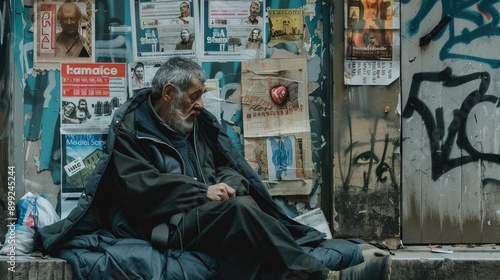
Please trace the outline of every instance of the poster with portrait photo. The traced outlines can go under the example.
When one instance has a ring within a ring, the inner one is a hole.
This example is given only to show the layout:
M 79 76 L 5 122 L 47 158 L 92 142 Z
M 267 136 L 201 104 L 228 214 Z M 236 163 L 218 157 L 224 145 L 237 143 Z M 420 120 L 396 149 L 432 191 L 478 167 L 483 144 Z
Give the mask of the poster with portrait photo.
M 399 0 L 345 0 L 345 45 L 344 78 L 344 83 L 351 85 L 387 85 L 391 83 L 400 76 L 399 72 L 400 64 L 399 57 L 393 54 L 398 54 L 400 46 L 399 4 Z
M 129 78 L 129 97 L 133 96 L 135 92 L 143 88 L 150 87 L 152 80 L 161 64 L 161 62 L 147 61 L 138 61 L 136 62 L 132 62 L 128 64 Z
M 264 58 L 265 38 L 266 33 L 264 29 L 266 16 L 264 7 L 265 3 L 261 0 L 234 0 L 230 1 L 210 0 L 205 0 L 202 9 L 202 30 L 203 38 L 201 46 L 204 58 L 218 60 L 243 60 L 257 58 Z
M 345 9 L 348 14 L 346 18 L 347 41 L 346 50 L 346 56 L 348 60 L 392 60 L 393 52 L 393 30 L 395 26 L 393 18 L 393 0 L 347 0 Z
M 131 7 L 133 19 L 133 37 L 134 61 L 141 61 L 151 60 L 156 61 L 165 59 L 169 57 L 181 55 L 194 57 L 196 54 L 196 36 L 199 32 L 198 22 L 198 18 L 194 15 L 198 14 L 198 1 L 187 0 L 183 1 L 161 0 L 138 0 L 131 2 Z
M 56 1 L 47 0 L 45 1 L 37 1 L 34 16 L 34 38 L 35 43 L 34 64 L 34 69 L 42 70 L 51 69 L 59 69 L 60 62 L 91 62 L 94 60 L 93 49 L 93 40 L 94 28 L 93 19 L 94 1 L 90 0 L 78 2 Z

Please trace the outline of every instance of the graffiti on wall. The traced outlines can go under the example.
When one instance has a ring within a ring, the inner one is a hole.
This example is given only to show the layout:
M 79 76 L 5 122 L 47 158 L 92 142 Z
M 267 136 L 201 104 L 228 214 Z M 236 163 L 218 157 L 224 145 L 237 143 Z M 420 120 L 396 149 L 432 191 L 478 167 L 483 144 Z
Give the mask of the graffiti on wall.
M 441 19 L 450 18 L 450 22 L 434 37 L 434 41 L 446 36 L 446 41 L 444 41 L 440 48 L 439 57 L 443 62 L 446 59 L 459 59 L 473 61 L 488 64 L 491 68 L 495 69 L 500 67 L 500 59 L 494 56 L 490 57 L 479 46 L 485 46 L 492 42 L 492 36 L 500 36 L 500 6 L 499 1 L 493 0 L 461 1 L 458 3 L 452 0 L 434 1 L 428 0 L 423 0 L 418 11 L 413 18 L 408 19 L 406 32 L 411 36 L 418 34 L 424 20 L 427 21 L 427 16 L 435 9 L 437 5 L 441 4 Z M 464 44 L 477 46 L 466 53 L 459 47 Z M 401 2 L 405 4 L 411 2 L 410 0 L 402 0 Z
M 420 1 L 402 0 L 402 19 L 405 24 L 402 35 L 403 61 L 407 61 L 403 91 L 401 112 L 403 133 L 402 148 L 403 158 L 402 163 L 404 183 L 402 187 L 402 225 L 405 242 L 415 243 L 462 242 L 478 243 L 497 242 L 500 225 L 497 221 L 500 178 L 497 171 L 500 160 L 500 147 L 497 140 L 500 120 L 498 85 L 497 77 L 500 66 L 500 59 L 497 46 L 500 38 L 500 0 L 470 1 Z
M 339 160 L 338 168 L 340 177 L 342 181 L 342 186 L 346 189 L 354 185 L 362 186 L 365 191 L 369 189 L 371 183 L 389 183 L 397 189 L 399 184 L 396 178 L 395 169 L 395 163 L 392 156 L 387 152 L 395 152 L 399 147 L 399 138 L 394 138 L 390 139 L 389 134 L 385 132 L 386 124 L 386 120 L 374 118 L 370 120 L 366 119 L 356 118 L 354 127 L 351 114 L 360 115 L 351 111 L 346 111 L 345 118 L 347 126 L 345 129 L 348 135 L 342 140 L 337 141 L 338 146 L 337 151 L 337 157 Z M 379 123 L 383 123 L 384 128 L 379 128 Z M 365 126 L 362 133 L 360 131 L 360 126 Z M 361 181 L 353 182 L 357 177 Z M 348 142 L 343 145 L 341 143 Z
M 400 138 L 398 128 L 399 124 L 393 116 L 384 110 L 383 104 L 390 102 L 393 97 L 386 88 L 380 92 L 372 88 L 362 87 L 351 87 L 348 95 L 349 101 L 337 110 L 342 113 L 336 118 L 334 127 L 336 132 L 335 147 L 335 209 L 338 214 L 335 220 L 334 228 L 338 236 L 347 237 L 351 236 L 377 239 L 393 237 L 399 235 L 399 224 L 400 176 Z
M 413 77 L 412 84 L 410 88 L 408 100 L 402 114 L 402 118 L 411 118 L 415 112 L 421 116 L 429 139 L 429 146 L 432 164 L 432 179 L 436 180 L 450 170 L 459 166 L 476 161 L 489 161 L 495 163 L 500 164 L 500 154 L 486 153 L 481 151 L 474 147 L 467 135 L 467 119 L 475 116 L 471 112 L 474 107 L 484 102 L 493 104 L 498 107 L 499 97 L 487 94 L 491 78 L 489 72 L 478 72 L 461 76 L 454 76 L 450 67 L 440 72 L 428 72 L 416 73 Z M 478 88 L 470 92 L 463 100 L 459 107 L 453 110 L 453 115 L 452 119 L 446 128 L 443 111 L 442 107 L 437 108 L 434 113 L 430 110 L 425 101 L 419 97 L 420 87 L 423 82 L 431 82 L 440 83 L 444 87 L 459 87 L 467 83 L 472 83 L 476 81 L 479 82 Z M 458 148 L 462 150 L 462 156 L 453 158 L 450 154 L 452 148 Z

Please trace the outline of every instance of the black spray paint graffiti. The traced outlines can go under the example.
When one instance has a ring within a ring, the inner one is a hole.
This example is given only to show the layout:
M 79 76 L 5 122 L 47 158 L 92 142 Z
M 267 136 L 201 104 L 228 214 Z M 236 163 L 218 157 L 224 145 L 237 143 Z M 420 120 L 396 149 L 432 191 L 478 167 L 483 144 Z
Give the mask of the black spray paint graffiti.
M 409 97 L 402 114 L 403 119 L 412 117 L 415 110 L 422 118 L 429 138 L 432 167 L 432 179 L 436 181 L 441 176 L 452 169 L 465 164 L 481 160 L 500 164 L 500 155 L 480 152 L 471 143 L 468 139 L 466 133 L 466 122 L 473 107 L 483 102 L 490 102 L 500 108 L 499 100 L 498 96 L 486 95 L 490 82 L 490 75 L 486 72 L 477 72 L 472 74 L 461 76 L 453 76 L 451 68 L 447 68 L 440 72 L 428 72 L 418 73 L 414 75 L 409 93 Z M 437 108 L 435 112 L 435 117 L 428 107 L 419 97 L 420 87 L 423 82 L 433 82 L 440 83 L 445 87 L 458 87 L 467 83 L 479 80 L 479 88 L 471 92 L 463 101 L 460 108 L 453 110 L 453 120 L 448 126 L 446 139 L 445 136 L 445 123 L 444 119 L 443 108 Z M 456 138 L 457 147 L 463 151 L 461 151 L 464 156 L 453 158 L 449 156 Z
M 486 0 L 466 1 L 444 0 L 440 1 L 428 0 L 419 1 L 420 7 L 418 11 L 413 18 L 409 19 L 406 24 L 407 28 L 407 33 L 411 36 L 418 34 L 419 29 L 422 22 L 429 20 L 429 15 L 436 5 L 441 5 L 441 19 L 446 18 L 448 15 L 452 21 L 434 37 L 435 41 L 445 34 L 446 29 L 448 32 L 448 39 L 442 46 L 439 56 L 442 61 L 446 59 L 462 59 L 471 61 L 475 61 L 487 64 L 495 69 L 500 67 L 500 60 L 496 57 L 485 57 L 483 53 L 475 55 L 468 53 L 453 53 L 454 46 L 464 45 L 474 45 L 481 39 L 488 41 L 495 36 L 500 36 L 500 13 L 497 7 L 499 0 Z M 402 0 L 402 4 L 408 4 L 412 0 Z
M 386 159 L 387 157 L 388 147 L 390 146 L 391 142 L 387 133 L 383 141 L 383 151 L 380 158 L 376 155 L 375 146 L 377 141 L 376 138 L 376 133 L 379 119 L 372 120 L 374 125 L 373 129 L 370 133 L 370 138 L 369 142 L 370 146 L 368 151 L 354 154 L 353 150 L 359 143 L 353 140 L 353 132 L 354 130 L 350 114 L 351 110 L 347 109 L 345 112 L 346 119 L 346 123 L 348 127 L 348 135 L 350 143 L 349 147 L 343 150 L 341 148 L 340 139 L 337 140 L 337 150 L 339 159 L 343 157 L 342 153 L 349 158 L 347 173 L 344 174 L 344 169 L 341 162 L 339 161 L 339 172 L 344 189 L 346 189 L 351 185 L 351 181 L 354 174 L 353 167 L 363 164 L 367 164 L 367 170 L 363 171 L 363 189 L 367 191 L 372 180 L 371 178 L 373 168 L 375 167 L 376 182 L 385 183 L 387 182 L 388 176 L 385 174 L 388 173 L 391 180 L 391 183 L 394 189 L 398 189 L 398 183 L 396 177 L 394 165 L 397 164 L 394 153 L 399 147 L 399 140 L 392 141 L 392 147 L 393 153 L 392 160 L 389 164 Z

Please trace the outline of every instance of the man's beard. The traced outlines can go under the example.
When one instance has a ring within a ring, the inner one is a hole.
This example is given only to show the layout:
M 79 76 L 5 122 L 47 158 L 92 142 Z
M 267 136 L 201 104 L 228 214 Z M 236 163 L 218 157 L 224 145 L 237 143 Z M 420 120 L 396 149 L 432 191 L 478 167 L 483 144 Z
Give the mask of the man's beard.
M 183 135 L 187 135 L 193 131 L 194 124 L 194 120 L 188 120 L 188 119 L 191 115 L 192 114 L 184 115 L 182 112 L 179 108 L 179 106 L 180 102 L 175 102 L 173 103 L 172 103 L 169 109 L 168 120 L 167 124 L 174 130 L 182 134 Z

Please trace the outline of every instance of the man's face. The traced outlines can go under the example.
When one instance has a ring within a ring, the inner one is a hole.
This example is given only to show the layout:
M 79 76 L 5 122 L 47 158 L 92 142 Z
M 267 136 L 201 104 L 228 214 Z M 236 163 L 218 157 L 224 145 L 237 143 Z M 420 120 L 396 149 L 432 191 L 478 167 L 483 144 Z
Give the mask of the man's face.
M 72 113 L 73 113 L 75 109 L 75 105 L 71 103 L 68 103 L 64 108 L 64 114 L 66 117 L 70 117 Z
M 252 32 L 252 39 L 257 40 L 259 35 L 259 31 L 254 29 Z
M 189 35 L 190 35 L 189 31 L 185 30 L 184 29 L 181 33 L 181 39 L 183 42 L 187 42 L 189 39 Z
M 186 17 L 189 16 L 190 12 L 189 9 L 189 5 L 187 3 L 183 2 L 182 4 L 181 2 L 180 8 L 180 12 L 182 17 Z
M 170 103 L 167 105 L 170 112 L 170 118 L 167 122 L 168 125 L 178 132 L 185 135 L 189 134 L 193 130 L 194 118 L 199 115 L 204 106 L 202 99 L 202 96 L 205 91 L 205 85 L 196 79 L 195 79 L 191 81 L 191 86 L 184 92 L 180 98 L 173 96 Z
M 377 42 L 376 38 L 374 34 L 370 34 L 369 37 L 369 44 L 373 46 L 374 46 L 378 43 Z
M 260 11 L 260 5 L 255 3 L 252 3 L 250 7 L 250 13 L 252 17 L 257 17 Z
M 86 101 L 81 101 L 79 104 L 79 110 L 85 110 L 87 109 L 87 105 Z
M 64 33 L 68 35 L 72 35 L 78 33 L 79 23 L 80 25 L 80 20 L 77 16 L 77 8 L 75 5 L 71 4 L 63 4 L 60 9 L 61 13 L 60 22 L 61 27 Z

